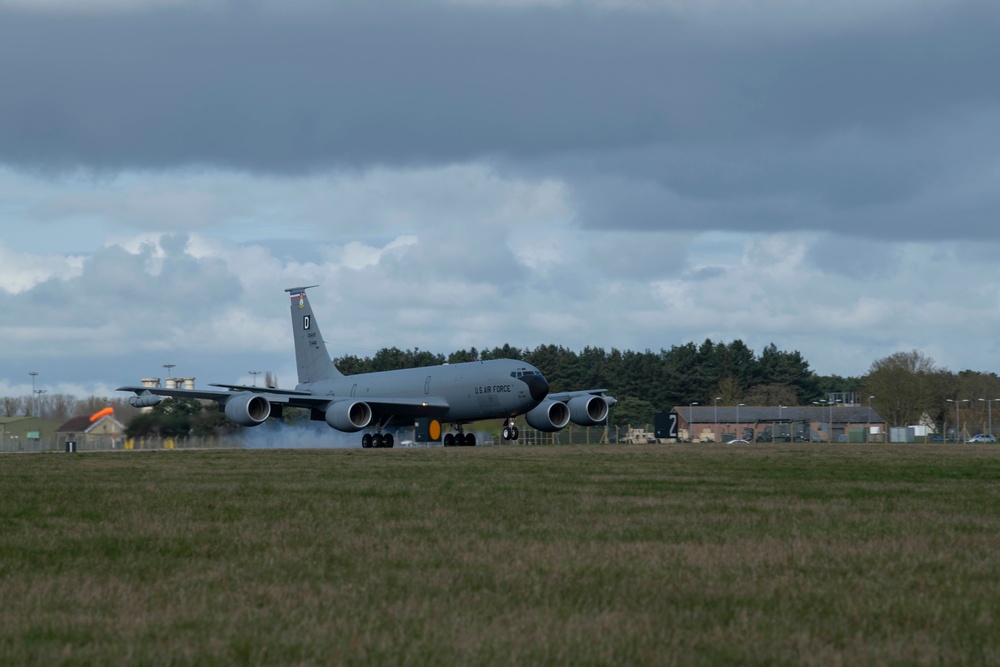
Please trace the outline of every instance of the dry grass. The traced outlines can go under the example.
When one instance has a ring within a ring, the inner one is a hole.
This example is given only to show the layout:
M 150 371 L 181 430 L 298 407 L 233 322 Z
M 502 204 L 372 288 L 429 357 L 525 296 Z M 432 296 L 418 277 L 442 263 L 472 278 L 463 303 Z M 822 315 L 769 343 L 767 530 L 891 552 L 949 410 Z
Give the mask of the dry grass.
M 133 663 L 654 664 L 983 664 L 1000 662 L 1000 447 L 768 446 L 737 448 L 722 445 L 300 451 L 144 452 L 73 455 L 3 456 L 0 460 L 0 663 Z

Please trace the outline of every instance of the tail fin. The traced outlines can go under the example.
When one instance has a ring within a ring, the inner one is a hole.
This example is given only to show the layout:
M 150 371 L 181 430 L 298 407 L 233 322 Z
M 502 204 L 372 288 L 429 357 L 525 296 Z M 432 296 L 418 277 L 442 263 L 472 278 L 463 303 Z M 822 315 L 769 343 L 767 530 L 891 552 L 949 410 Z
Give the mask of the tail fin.
M 335 379 L 344 376 L 334 365 L 327 350 L 305 291 L 314 286 L 290 288 L 285 290 L 291 297 L 290 307 L 298 373 L 298 383 L 303 384 L 323 380 Z

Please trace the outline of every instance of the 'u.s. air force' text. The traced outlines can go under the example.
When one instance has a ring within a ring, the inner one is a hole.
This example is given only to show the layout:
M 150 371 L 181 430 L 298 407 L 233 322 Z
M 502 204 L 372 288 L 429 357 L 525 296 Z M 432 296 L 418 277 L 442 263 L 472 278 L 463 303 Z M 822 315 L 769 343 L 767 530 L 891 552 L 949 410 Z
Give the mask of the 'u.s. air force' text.
M 509 383 L 505 385 L 488 385 L 476 387 L 475 394 L 485 394 L 508 393 L 512 391 L 512 387 Z

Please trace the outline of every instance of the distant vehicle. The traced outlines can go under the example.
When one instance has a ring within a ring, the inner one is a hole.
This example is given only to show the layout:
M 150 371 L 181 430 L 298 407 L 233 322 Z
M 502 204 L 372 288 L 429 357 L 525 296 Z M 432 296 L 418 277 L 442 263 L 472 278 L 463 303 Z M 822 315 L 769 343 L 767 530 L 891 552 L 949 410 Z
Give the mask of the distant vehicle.
M 973 443 L 978 442 L 986 442 L 993 443 L 997 441 L 993 435 L 987 434 L 977 434 L 970 438 L 967 442 Z
M 741 439 L 732 439 L 734 440 L 727 441 L 726 444 L 750 444 L 747 440 Z

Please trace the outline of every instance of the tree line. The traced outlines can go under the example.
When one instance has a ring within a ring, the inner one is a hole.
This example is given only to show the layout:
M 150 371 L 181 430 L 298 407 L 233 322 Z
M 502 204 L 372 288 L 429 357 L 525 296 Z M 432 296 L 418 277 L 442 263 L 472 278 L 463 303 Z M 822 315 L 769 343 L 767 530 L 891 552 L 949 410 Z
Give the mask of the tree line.
M 580 353 L 555 344 L 522 349 L 508 345 L 479 351 L 475 347 L 445 356 L 415 349 L 384 348 L 371 357 L 345 356 L 334 361 L 347 374 L 502 358 L 522 359 L 542 370 L 554 391 L 604 387 L 620 401 L 609 417 L 612 425 L 651 423 L 654 413 L 690 403 L 759 406 L 800 406 L 825 401 L 833 394 L 855 394 L 863 404 L 869 402 L 891 427 L 913 425 L 925 420 L 950 427 L 958 420 L 976 432 L 992 431 L 992 411 L 1000 406 L 1000 378 L 996 373 L 967 370 L 956 373 L 941 367 L 919 351 L 899 352 L 874 361 L 864 376 L 817 375 L 799 351 L 783 351 L 772 343 L 757 354 L 739 339 L 726 344 L 707 339 L 700 344 L 690 343 L 640 352 L 586 346 Z
M 758 355 L 740 340 L 725 344 L 707 339 L 699 345 L 692 342 L 662 350 L 638 352 L 587 346 L 580 353 L 555 344 L 522 349 L 508 345 L 479 351 L 475 347 L 454 352 L 447 356 L 414 349 L 384 348 L 371 357 L 363 358 L 353 355 L 336 358 L 335 363 L 344 373 L 351 374 L 503 358 L 522 359 L 543 371 L 553 392 L 605 388 L 620 401 L 611 414 L 611 424 L 620 426 L 651 423 L 654 413 L 694 402 L 709 405 L 719 396 L 719 405 L 800 405 L 821 398 L 829 391 L 851 391 L 857 385 L 853 379 L 817 376 L 798 351 L 786 352 L 771 344 Z
M 66 394 L 54 394 L 46 392 L 30 396 L 0 396 L 0 417 L 15 417 L 34 416 L 42 419 L 65 422 L 76 416 L 88 416 L 108 407 L 114 408 L 115 417 L 121 421 L 127 422 L 140 411 L 128 404 L 126 397 L 101 397 L 92 395 L 82 399 Z
M 586 346 L 580 353 L 555 344 L 522 349 L 508 345 L 480 350 L 473 347 L 443 355 L 416 349 L 383 348 L 370 357 L 347 355 L 334 360 L 345 375 L 502 358 L 522 359 L 542 370 L 554 391 L 606 388 L 620 402 L 611 412 L 610 425 L 620 426 L 652 423 L 653 414 L 690 403 L 729 405 L 810 405 L 836 393 L 853 393 L 872 406 L 892 427 L 915 424 L 926 418 L 937 424 L 954 424 L 957 418 L 977 432 L 990 431 L 994 402 L 1000 404 L 1000 376 L 969 370 L 954 373 L 937 365 L 919 351 L 899 352 L 874 361 L 866 374 L 860 377 L 822 376 L 816 374 L 798 351 L 782 351 L 772 343 L 757 354 L 739 339 L 726 344 L 707 339 L 699 345 L 692 342 L 652 351 L 637 352 Z M 59 420 L 113 406 L 117 418 L 129 424 L 137 413 L 123 398 L 90 398 L 78 400 L 70 396 L 45 394 L 37 397 L 0 397 L 0 416 L 34 415 Z M 214 414 L 196 418 L 194 405 L 182 409 L 166 406 L 141 419 L 137 431 L 182 430 L 185 424 L 195 424 L 199 430 L 221 429 L 224 421 Z

